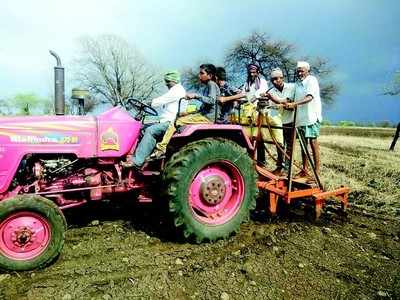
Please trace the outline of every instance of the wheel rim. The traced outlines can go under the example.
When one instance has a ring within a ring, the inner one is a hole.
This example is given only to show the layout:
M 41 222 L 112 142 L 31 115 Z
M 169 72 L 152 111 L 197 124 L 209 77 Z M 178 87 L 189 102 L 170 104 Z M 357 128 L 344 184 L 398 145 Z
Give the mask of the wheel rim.
M 244 181 L 242 175 L 234 165 L 227 161 L 221 161 L 207 165 L 201 169 L 194 177 L 190 186 L 189 193 L 189 203 L 193 214 L 197 221 L 210 225 L 218 225 L 226 223 L 234 217 L 239 209 L 244 197 Z
M 31 212 L 19 212 L 10 216 L 0 224 L 0 252 L 7 257 L 16 260 L 28 260 L 39 256 L 47 247 L 51 238 L 50 225 L 47 220 L 38 214 Z

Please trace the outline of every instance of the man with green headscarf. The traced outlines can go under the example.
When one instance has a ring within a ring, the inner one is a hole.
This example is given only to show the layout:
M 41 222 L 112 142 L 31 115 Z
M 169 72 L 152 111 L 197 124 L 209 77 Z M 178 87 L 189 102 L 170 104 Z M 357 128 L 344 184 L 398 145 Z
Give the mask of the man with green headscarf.
M 156 146 L 157 140 L 161 139 L 171 123 L 175 120 L 178 111 L 179 99 L 185 97 L 186 91 L 180 83 L 180 76 L 179 72 L 174 70 L 175 71 L 168 71 L 164 76 L 165 83 L 168 88 L 168 92 L 152 100 L 151 106 L 157 110 L 161 121 L 146 128 L 143 137 L 137 147 L 131 161 L 123 162 L 122 165 L 127 168 L 133 167 L 139 169 L 143 166 L 145 160 L 152 152 Z

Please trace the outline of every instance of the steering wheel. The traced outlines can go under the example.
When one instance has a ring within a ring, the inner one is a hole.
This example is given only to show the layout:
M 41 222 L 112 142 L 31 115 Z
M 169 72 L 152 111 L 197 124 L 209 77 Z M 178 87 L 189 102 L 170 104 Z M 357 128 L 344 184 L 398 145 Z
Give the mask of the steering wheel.
M 149 105 L 144 103 L 137 99 L 133 98 L 128 98 L 127 101 L 128 107 L 135 109 L 137 112 L 136 118 L 142 119 L 145 115 L 156 116 L 158 116 L 158 112 L 152 107 Z

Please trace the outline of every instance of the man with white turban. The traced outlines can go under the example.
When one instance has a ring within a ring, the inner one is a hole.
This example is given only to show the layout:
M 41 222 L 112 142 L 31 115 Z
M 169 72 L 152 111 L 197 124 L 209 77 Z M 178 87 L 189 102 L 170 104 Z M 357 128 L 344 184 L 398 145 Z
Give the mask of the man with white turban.
M 320 152 L 318 138 L 320 131 L 320 124 L 322 120 L 320 90 L 318 81 L 316 77 L 310 75 L 310 66 L 308 62 L 302 61 L 297 62 L 297 74 L 299 79 L 296 83 L 295 90 L 295 102 L 286 104 L 285 108 L 293 108 L 298 107 L 297 111 L 296 126 L 305 138 L 307 143 L 306 146 L 310 143 L 312 151 L 313 158 L 317 174 L 319 173 L 320 167 Z M 305 171 L 308 165 L 305 153 L 302 150 L 303 168 Z M 305 176 L 306 172 L 301 171 L 298 175 L 301 176 Z

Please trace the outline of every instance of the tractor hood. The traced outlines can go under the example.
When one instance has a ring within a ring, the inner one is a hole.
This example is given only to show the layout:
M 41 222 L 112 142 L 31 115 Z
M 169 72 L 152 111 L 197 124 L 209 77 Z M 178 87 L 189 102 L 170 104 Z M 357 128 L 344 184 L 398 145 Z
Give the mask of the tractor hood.
M 74 154 L 78 158 L 113 157 L 120 157 L 128 153 L 137 141 L 140 133 L 141 123 L 133 119 L 125 110 L 115 107 L 97 116 L 39 116 L 17 117 L 0 117 L 0 193 L 4 192 L 14 175 L 23 157 L 30 154 Z
M 0 153 L 10 149 L 19 150 L 25 149 L 26 150 L 30 149 L 34 153 L 55 153 L 62 148 L 68 148 L 70 153 L 75 153 L 79 156 L 87 156 L 94 155 L 96 130 L 96 121 L 95 117 L 69 116 L 31 116 L 29 117 L 5 117 L 0 118 L 0 143 L 3 148 L 10 148 L 8 149 L 0 149 Z
M 97 157 L 116 157 L 121 156 L 127 153 L 133 145 L 139 135 L 141 123 L 133 119 L 126 111 L 116 107 L 111 109 L 96 117 L 92 116 L 39 116 L 17 117 L 0 117 L 0 155 L 6 151 L 13 151 L 28 153 L 72 153 L 82 158 Z

